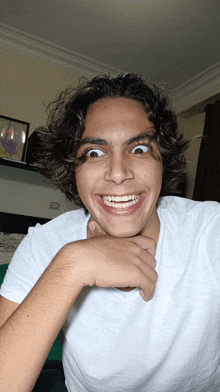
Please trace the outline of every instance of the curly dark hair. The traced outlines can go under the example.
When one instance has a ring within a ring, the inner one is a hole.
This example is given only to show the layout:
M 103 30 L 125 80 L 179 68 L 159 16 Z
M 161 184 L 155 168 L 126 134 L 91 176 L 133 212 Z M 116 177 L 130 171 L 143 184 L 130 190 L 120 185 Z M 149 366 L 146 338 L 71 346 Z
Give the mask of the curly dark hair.
M 78 207 L 83 207 L 86 213 L 88 212 L 86 208 L 83 204 L 78 193 L 75 177 L 75 168 L 82 163 L 84 158 L 76 158 L 84 130 L 85 119 L 89 106 L 95 102 L 103 98 L 116 97 L 122 97 L 136 100 L 141 103 L 148 116 L 149 121 L 153 123 L 156 131 L 154 137 L 161 153 L 163 168 L 163 178 L 160 196 L 178 194 L 180 186 L 185 180 L 186 176 L 185 171 L 186 162 L 183 154 L 187 147 L 188 141 L 183 139 L 183 135 L 178 133 L 177 123 L 175 114 L 169 107 L 169 101 L 168 97 L 160 92 L 158 88 L 154 85 L 150 88 L 140 76 L 130 73 L 125 73 L 112 78 L 108 75 L 104 76 L 97 76 L 87 83 L 76 88 L 69 88 L 60 94 L 57 100 L 51 103 L 48 107 L 50 113 L 48 119 L 46 127 L 42 127 L 35 129 L 38 133 L 40 146 L 37 159 L 40 173 L 63 192 L 68 200 L 74 202 Z

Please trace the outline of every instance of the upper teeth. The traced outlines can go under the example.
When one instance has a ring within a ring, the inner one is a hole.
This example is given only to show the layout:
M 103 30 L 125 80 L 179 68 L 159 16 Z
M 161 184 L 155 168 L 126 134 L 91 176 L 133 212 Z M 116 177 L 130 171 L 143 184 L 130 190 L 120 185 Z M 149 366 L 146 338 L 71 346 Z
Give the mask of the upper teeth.
M 117 196 L 103 196 L 103 200 L 106 201 L 122 202 L 126 201 L 139 199 L 141 197 L 138 195 L 128 195 L 124 196 L 121 196 L 123 197 Z
M 117 196 L 103 196 L 103 202 L 107 205 L 111 207 L 116 208 L 118 212 L 125 209 L 126 208 L 128 208 L 135 204 L 139 202 L 140 196 L 138 195 L 128 195 L 126 196 L 121 196 L 123 197 Z

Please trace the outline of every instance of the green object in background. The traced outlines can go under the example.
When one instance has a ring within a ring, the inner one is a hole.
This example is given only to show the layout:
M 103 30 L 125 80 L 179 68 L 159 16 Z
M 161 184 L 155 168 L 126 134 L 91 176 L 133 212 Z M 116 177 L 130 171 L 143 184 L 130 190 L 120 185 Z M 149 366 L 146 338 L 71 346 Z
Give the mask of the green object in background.
M 4 264 L 0 265 L 0 285 L 2 284 L 3 280 L 9 264 Z
M 57 337 L 48 355 L 47 359 L 50 360 L 57 360 L 62 361 L 62 348 L 59 339 L 59 337 Z M 0 265 L 0 285 L 2 284 L 3 280 L 9 264 L 4 264 Z
M 56 340 L 55 340 L 53 345 L 48 355 L 47 359 L 50 360 L 57 360 L 62 361 L 62 347 L 60 343 L 59 337 L 57 336 Z

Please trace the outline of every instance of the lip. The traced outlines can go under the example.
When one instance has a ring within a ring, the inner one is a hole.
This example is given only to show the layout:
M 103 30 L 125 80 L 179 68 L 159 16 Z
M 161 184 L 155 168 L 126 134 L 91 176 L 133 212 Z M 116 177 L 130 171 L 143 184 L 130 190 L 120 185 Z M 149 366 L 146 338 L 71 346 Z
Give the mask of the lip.
M 145 198 L 144 194 L 142 193 L 143 194 L 134 193 L 134 194 L 138 195 L 136 194 L 140 195 L 140 198 L 138 202 L 137 203 L 126 208 L 116 208 L 106 205 L 103 201 L 101 196 L 98 196 L 97 201 L 104 210 L 109 213 L 113 215 L 128 215 L 132 214 L 137 211 L 143 202 Z M 120 195 L 120 196 L 120 197 L 128 195 L 132 195 L 132 193 L 126 193 L 128 194 Z M 113 195 L 106 194 L 102 196 L 119 196 L 119 195 Z

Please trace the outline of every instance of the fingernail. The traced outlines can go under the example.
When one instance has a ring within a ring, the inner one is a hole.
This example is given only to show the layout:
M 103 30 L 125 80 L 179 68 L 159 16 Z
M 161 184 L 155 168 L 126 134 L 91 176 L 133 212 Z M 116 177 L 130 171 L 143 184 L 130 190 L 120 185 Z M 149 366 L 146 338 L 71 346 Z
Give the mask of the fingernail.
M 93 232 L 95 231 L 95 222 L 93 221 L 89 223 L 90 230 Z

